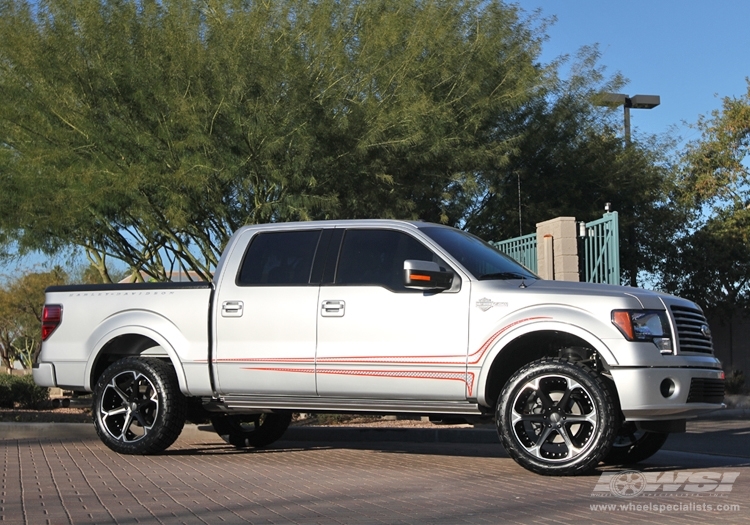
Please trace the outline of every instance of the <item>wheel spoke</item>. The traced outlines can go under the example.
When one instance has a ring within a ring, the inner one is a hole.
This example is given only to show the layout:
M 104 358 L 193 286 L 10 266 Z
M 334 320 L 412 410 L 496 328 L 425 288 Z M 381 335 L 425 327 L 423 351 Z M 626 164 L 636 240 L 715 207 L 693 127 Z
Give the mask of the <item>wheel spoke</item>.
M 569 423 L 580 423 L 578 424 L 586 423 L 590 424 L 595 427 L 596 426 L 597 416 L 596 411 L 593 410 L 588 413 L 581 415 L 573 414 L 566 415 L 566 421 Z
M 127 404 L 129 401 L 129 396 L 122 390 L 120 388 L 116 383 L 114 378 L 110 384 L 110 388 L 120 397 L 123 402 L 123 403 Z
M 582 448 L 576 447 L 574 444 L 567 428 L 563 424 L 558 431 L 559 434 L 562 438 L 568 450 L 567 459 L 571 459 L 577 456 L 581 452 Z
M 555 405 L 555 404 L 550 397 L 548 393 L 544 391 L 540 388 L 538 388 L 535 393 L 537 398 L 542 402 L 542 408 L 546 410 L 546 409 L 550 408 Z
M 511 413 L 511 420 L 513 425 L 520 421 L 532 423 L 545 423 L 545 418 L 543 414 L 529 413 L 520 413 L 514 409 L 513 409 Z
M 570 400 L 573 391 L 578 388 L 582 388 L 580 384 L 573 380 L 568 378 L 567 381 L 567 388 L 562 397 L 557 404 L 557 405 L 565 411 L 568 412 L 568 404 Z
M 536 442 L 533 446 L 527 449 L 529 453 L 533 455 L 538 458 L 542 458 L 541 452 L 541 448 L 545 443 L 553 431 L 551 428 L 545 427 L 544 428 Z
M 516 421 L 521 421 L 533 423 L 544 423 L 546 419 L 544 415 L 540 414 L 519 414 Z
M 125 413 L 129 410 L 127 406 L 121 406 L 110 410 L 106 410 L 102 409 L 101 412 L 104 416 L 105 417 L 110 417 Z
M 133 420 L 132 414 L 129 410 L 125 416 L 125 420 L 123 424 L 120 438 L 124 441 L 129 441 L 127 435 L 132 424 Z

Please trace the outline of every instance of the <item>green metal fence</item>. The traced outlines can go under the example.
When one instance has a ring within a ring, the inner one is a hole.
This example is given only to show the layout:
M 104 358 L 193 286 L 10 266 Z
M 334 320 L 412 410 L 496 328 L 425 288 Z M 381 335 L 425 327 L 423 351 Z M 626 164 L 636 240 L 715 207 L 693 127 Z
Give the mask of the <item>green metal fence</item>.
M 536 274 L 538 265 L 537 256 L 537 235 L 535 233 L 503 241 L 490 243 L 501 251 L 520 263 Z
M 619 224 L 617 212 L 608 212 L 600 219 L 586 223 L 586 236 L 578 246 L 583 246 L 578 256 L 582 258 L 582 280 L 593 283 L 620 284 L 619 233 Z M 503 241 L 490 243 L 535 273 L 538 269 L 537 252 L 537 237 L 535 233 Z

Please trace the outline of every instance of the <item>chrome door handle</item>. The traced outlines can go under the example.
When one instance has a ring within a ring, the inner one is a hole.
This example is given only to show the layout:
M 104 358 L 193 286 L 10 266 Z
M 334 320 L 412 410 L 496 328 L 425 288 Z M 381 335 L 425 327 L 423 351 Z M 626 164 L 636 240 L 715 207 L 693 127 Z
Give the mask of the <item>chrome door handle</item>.
M 345 301 L 341 300 L 328 300 L 322 302 L 321 309 L 321 315 L 325 317 L 343 317 L 345 312 Z
M 222 310 L 221 315 L 224 317 L 242 317 L 244 308 L 244 305 L 243 301 L 224 301 L 222 304 Z

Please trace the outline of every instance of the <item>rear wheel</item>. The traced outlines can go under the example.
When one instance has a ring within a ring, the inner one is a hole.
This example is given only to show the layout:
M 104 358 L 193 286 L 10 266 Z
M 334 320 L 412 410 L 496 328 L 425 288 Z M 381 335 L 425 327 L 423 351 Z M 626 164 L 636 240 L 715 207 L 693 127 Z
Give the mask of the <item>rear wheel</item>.
M 260 414 L 218 415 L 211 417 L 211 422 L 216 432 L 227 442 L 239 448 L 259 448 L 269 445 L 282 437 L 291 422 L 292 413 L 262 413 Z
M 132 357 L 119 360 L 108 367 L 100 377 L 94 389 L 93 404 L 93 418 L 97 433 L 104 444 L 116 452 L 124 454 L 153 454 L 161 452 L 170 446 L 180 436 L 185 420 L 185 399 L 180 390 L 174 369 L 168 364 L 157 359 Z
M 649 432 L 638 430 L 635 423 L 630 422 L 622 425 L 610 450 L 603 460 L 605 464 L 620 465 L 635 464 L 652 456 L 662 448 L 666 441 L 669 435 L 668 433 Z
M 501 440 L 509 455 L 522 466 L 534 472 L 545 475 L 579 475 L 594 469 L 609 450 L 615 438 L 618 426 L 617 412 L 608 388 L 600 376 L 586 366 L 563 358 L 544 358 L 526 365 L 510 378 L 503 389 L 497 404 L 496 421 Z

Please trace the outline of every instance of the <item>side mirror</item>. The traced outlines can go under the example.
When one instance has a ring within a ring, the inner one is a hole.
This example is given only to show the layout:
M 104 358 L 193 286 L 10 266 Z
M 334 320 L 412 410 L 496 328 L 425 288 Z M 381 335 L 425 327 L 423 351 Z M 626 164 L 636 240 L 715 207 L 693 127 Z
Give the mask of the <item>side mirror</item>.
M 404 286 L 411 289 L 428 290 L 447 290 L 451 288 L 453 281 L 453 273 L 449 271 L 445 271 L 441 270 L 438 264 L 432 261 L 412 260 L 404 260 Z

